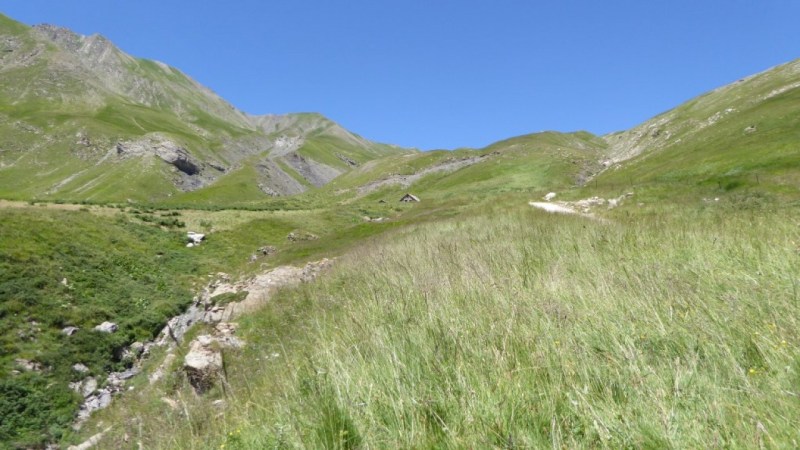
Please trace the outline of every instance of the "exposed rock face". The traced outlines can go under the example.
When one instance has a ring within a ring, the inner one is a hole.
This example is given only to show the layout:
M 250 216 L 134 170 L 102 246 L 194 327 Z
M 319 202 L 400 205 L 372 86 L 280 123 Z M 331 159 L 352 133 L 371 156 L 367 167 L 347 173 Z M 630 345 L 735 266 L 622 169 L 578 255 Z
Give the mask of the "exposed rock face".
M 234 336 L 237 327 L 236 323 L 221 322 L 215 326 L 212 335 L 200 335 L 190 345 L 190 349 L 184 360 L 184 370 L 188 380 L 198 394 L 202 394 L 206 392 L 219 382 L 224 380 L 223 359 L 222 350 L 226 348 L 238 349 L 244 347 L 244 342 Z
M 334 168 L 314 161 L 306 158 L 296 152 L 292 152 L 286 156 L 286 163 L 313 185 L 317 187 L 323 186 L 342 173 L 340 170 Z
M 149 377 L 150 384 L 163 378 L 176 358 L 174 350 L 190 327 L 197 322 L 215 324 L 212 334 L 200 336 L 191 343 L 183 365 L 186 376 L 199 394 L 206 392 L 224 379 L 222 351 L 226 349 L 236 349 L 244 347 L 244 342 L 235 336 L 237 324 L 229 321 L 243 313 L 261 306 L 277 288 L 284 286 L 312 280 L 331 265 L 332 261 L 325 259 L 320 261 L 309 263 L 302 268 L 282 266 L 264 273 L 252 279 L 233 283 L 227 274 L 219 273 L 214 281 L 209 284 L 184 313 L 170 319 L 157 340 L 146 343 L 136 342 L 122 352 L 123 357 L 132 359 L 133 367 L 124 371 L 109 374 L 104 387 L 100 388 L 97 380 L 93 377 L 69 384 L 71 388 L 82 395 L 84 399 L 73 427 L 79 429 L 94 411 L 107 407 L 114 396 L 125 390 L 125 382 L 139 373 L 141 360 L 149 355 L 152 346 L 170 346 L 164 360 Z M 241 291 L 249 292 L 244 301 L 214 306 L 212 298 L 225 293 L 235 293 Z M 32 368 L 37 364 L 21 359 L 20 364 Z
M 169 138 L 159 133 L 151 133 L 137 140 L 119 142 L 115 145 L 114 150 L 119 158 L 126 159 L 151 155 L 156 156 L 166 163 L 171 165 L 179 171 L 183 176 L 175 181 L 176 186 L 185 190 L 204 186 L 210 182 L 213 178 L 201 176 L 206 165 L 192 156 L 186 148 L 181 146 Z
M 96 390 L 98 386 L 97 380 L 93 377 L 88 377 L 82 381 L 70 383 L 69 386 L 72 389 L 77 393 L 81 394 L 85 398 L 87 398 L 93 394 Z
M 260 308 L 270 297 L 275 290 L 279 288 L 313 280 L 321 273 L 332 265 L 333 261 L 328 259 L 324 259 L 319 261 L 306 264 L 303 268 L 299 268 L 291 266 L 282 266 L 259 275 L 247 282 L 241 289 L 249 292 L 242 302 L 233 302 L 226 305 L 220 319 L 227 322 L 240 316 L 244 313 Z
M 271 196 L 290 195 L 298 194 L 307 191 L 306 187 L 283 170 L 276 162 L 271 159 L 266 159 L 255 166 L 260 176 L 258 187 L 266 194 Z
M 222 356 L 219 346 L 213 346 L 216 342 L 211 336 L 205 335 L 200 336 L 191 343 L 189 351 L 185 357 L 184 362 L 184 370 L 190 383 L 198 394 L 203 394 L 213 387 L 223 376 L 222 367 Z

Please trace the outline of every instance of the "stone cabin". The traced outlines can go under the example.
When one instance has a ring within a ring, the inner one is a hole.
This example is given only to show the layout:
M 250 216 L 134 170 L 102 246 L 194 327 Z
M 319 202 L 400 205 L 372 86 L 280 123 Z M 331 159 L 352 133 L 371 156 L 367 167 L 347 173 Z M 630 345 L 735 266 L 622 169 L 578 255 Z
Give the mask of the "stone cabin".
M 406 193 L 400 200 L 400 202 L 419 202 L 420 200 L 418 197 L 412 194 L 408 193 Z

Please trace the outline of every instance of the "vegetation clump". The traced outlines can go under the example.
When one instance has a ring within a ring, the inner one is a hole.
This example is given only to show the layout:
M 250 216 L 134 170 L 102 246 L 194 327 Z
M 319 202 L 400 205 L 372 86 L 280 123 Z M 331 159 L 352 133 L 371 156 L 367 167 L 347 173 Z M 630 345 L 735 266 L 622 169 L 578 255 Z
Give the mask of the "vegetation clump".
M 122 359 L 120 350 L 133 342 L 151 339 L 160 331 L 168 318 L 176 314 L 193 298 L 188 289 L 189 276 L 198 270 L 199 264 L 183 254 L 183 247 L 173 236 L 154 228 L 108 218 L 94 217 L 89 220 L 80 212 L 28 209 L 1 211 L 0 216 L 0 301 L 0 371 L 3 381 L 4 399 L 0 404 L 1 442 L 18 442 L 22 447 L 56 441 L 70 421 L 80 398 L 66 387 L 69 381 L 77 381 L 89 375 L 102 379 L 107 372 L 125 369 L 130 362 Z M 92 329 L 106 320 L 120 325 L 116 333 L 103 333 Z M 20 367 L 16 359 L 33 360 L 41 370 L 30 371 Z M 71 367 L 78 362 L 89 368 L 89 374 L 76 373 Z M 77 327 L 77 331 L 68 334 L 61 331 L 67 327 Z

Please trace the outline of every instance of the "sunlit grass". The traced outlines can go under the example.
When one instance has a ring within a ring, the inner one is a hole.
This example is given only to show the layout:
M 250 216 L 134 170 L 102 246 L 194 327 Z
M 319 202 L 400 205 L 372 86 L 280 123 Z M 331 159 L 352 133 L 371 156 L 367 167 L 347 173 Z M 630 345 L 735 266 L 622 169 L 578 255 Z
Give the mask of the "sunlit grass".
M 225 412 L 214 413 L 205 405 L 216 397 L 190 400 L 191 426 L 180 413 L 167 420 L 153 420 L 133 403 L 128 414 L 138 415 L 145 428 L 142 438 L 146 448 L 266 448 L 282 445 L 317 448 L 391 447 L 526 448 L 556 447 L 667 448 L 794 446 L 800 438 L 796 427 L 800 358 L 797 305 L 800 300 L 799 213 L 790 209 L 775 213 L 727 210 L 721 207 L 686 208 L 681 216 L 647 215 L 605 223 L 520 209 L 490 208 L 470 216 L 411 227 L 353 250 L 323 281 L 280 293 L 265 310 L 242 320 L 242 337 L 251 344 L 241 354 L 225 354 L 228 376 Z M 186 397 L 189 391 L 179 384 L 172 395 Z

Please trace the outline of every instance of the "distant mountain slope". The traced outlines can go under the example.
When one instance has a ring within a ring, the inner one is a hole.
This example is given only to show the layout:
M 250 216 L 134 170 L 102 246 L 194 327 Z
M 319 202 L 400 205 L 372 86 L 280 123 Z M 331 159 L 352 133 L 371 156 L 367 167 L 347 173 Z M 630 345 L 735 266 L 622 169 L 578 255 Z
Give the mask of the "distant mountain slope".
M 644 183 L 677 182 L 707 183 L 730 189 L 750 183 L 763 183 L 767 181 L 795 190 L 800 173 L 800 60 L 796 60 L 717 89 L 687 102 L 630 130 L 605 136 L 609 146 L 608 157 L 604 164 L 612 166 L 599 177 L 600 181 L 608 183 Z
M 532 192 L 565 189 L 582 183 L 601 169 L 600 161 L 605 153 L 607 144 L 604 140 L 587 132 L 563 133 L 549 131 L 516 137 L 498 142 L 479 150 L 462 149 L 453 151 L 439 151 L 393 156 L 373 161 L 335 180 L 325 187 L 326 191 L 341 198 L 394 199 L 406 192 L 412 192 L 426 199 L 435 198 L 443 199 L 462 194 L 467 194 L 473 197 L 512 191 Z
M 314 186 L 320 186 L 360 164 L 383 155 L 404 151 L 396 147 L 373 143 L 316 114 L 293 114 L 278 116 L 248 116 L 181 72 L 163 63 L 130 57 L 100 35 L 81 36 L 63 28 L 47 25 L 29 27 L 0 15 L 0 196 L 14 198 L 50 198 L 109 201 L 131 199 L 155 201 L 211 185 L 226 174 L 248 167 L 257 169 L 252 184 L 263 196 L 293 194 Z

